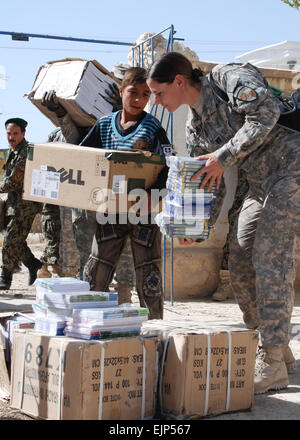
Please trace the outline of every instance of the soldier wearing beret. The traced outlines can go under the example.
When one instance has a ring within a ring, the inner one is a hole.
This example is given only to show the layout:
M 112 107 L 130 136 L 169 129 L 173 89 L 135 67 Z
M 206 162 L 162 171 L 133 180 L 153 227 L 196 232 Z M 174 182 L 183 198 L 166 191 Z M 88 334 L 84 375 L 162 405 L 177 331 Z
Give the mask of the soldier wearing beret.
M 39 259 L 35 258 L 27 244 L 26 240 L 31 228 L 35 215 L 41 211 L 41 204 L 35 202 L 27 201 L 22 199 L 24 174 L 28 148 L 28 143 L 25 138 L 25 132 L 27 123 L 24 119 L 18 118 L 10 118 L 5 123 L 7 138 L 10 148 L 5 168 L 5 175 L 4 179 L 0 184 L 0 193 L 7 193 L 7 199 L 5 209 L 5 227 L 2 250 L 2 272 L 0 278 L 0 290 L 6 290 L 10 289 L 14 270 L 20 260 L 29 270 L 29 277 L 28 284 L 32 285 L 36 278 L 37 272 L 42 265 Z

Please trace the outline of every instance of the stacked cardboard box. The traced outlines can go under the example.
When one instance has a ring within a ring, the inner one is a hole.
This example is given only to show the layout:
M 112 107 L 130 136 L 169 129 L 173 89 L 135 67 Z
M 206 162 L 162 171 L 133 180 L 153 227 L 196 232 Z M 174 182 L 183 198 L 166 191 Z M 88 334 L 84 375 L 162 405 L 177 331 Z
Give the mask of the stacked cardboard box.
M 101 341 L 86 341 L 64 337 L 52 337 L 29 331 L 16 330 L 14 335 L 12 372 L 11 377 L 11 406 L 20 410 L 32 416 L 44 419 L 95 420 L 99 419 L 112 420 L 134 420 L 152 418 L 155 413 L 156 389 L 158 370 L 158 356 L 157 352 L 158 342 L 156 337 L 145 338 L 139 337 L 123 338 Z
M 259 332 L 255 331 L 215 325 L 211 327 L 201 328 L 198 322 L 177 320 L 171 321 L 154 320 L 143 323 L 142 334 L 159 337 L 165 347 L 160 363 L 159 395 L 161 411 L 164 416 L 177 419 L 196 418 L 228 412 L 245 410 L 251 408 L 254 395 L 254 369 Z
M 155 415 L 160 418 L 187 419 L 216 415 L 226 412 L 247 410 L 251 408 L 254 396 L 254 369 L 258 336 L 259 332 L 220 325 L 201 327 L 198 322 L 174 320 L 152 320 L 143 323 L 140 337 L 127 337 L 97 341 L 87 341 L 66 337 L 52 337 L 28 330 L 26 331 L 18 329 L 14 331 L 11 384 L 12 394 L 11 406 L 38 418 L 57 419 L 105 419 L 109 420 L 150 418 Z M 159 405 L 155 406 L 157 392 Z

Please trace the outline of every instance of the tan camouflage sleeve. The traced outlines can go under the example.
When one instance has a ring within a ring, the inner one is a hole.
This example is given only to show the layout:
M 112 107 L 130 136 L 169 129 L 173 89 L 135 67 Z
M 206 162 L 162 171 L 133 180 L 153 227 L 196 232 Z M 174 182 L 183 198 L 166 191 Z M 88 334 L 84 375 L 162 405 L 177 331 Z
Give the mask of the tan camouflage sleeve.
M 235 165 L 260 147 L 276 123 L 280 115 L 279 106 L 272 92 L 269 90 L 260 73 L 256 73 L 255 69 L 248 69 L 247 66 L 231 68 L 227 67 L 220 67 L 212 73 L 216 82 L 227 94 L 233 109 L 237 112 L 243 114 L 245 117 L 244 125 L 238 130 L 233 138 L 219 149 L 214 151 L 220 163 L 225 167 Z
M 187 121 L 186 126 L 186 143 L 188 154 L 192 157 L 196 157 L 200 155 L 207 154 L 209 151 L 206 150 L 200 145 L 201 141 L 198 136 L 196 130 L 192 125 L 191 120 L 192 116 L 191 114 L 191 118 Z M 215 224 L 218 217 L 221 211 L 226 194 L 226 189 L 225 185 L 224 178 L 222 178 L 220 187 L 215 193 L 215 198 L 211 206 L 209 222 L 209 225 L 213 226 Z
M 208 151 L 201 147 L 201 141 L 198 136 L 195 128 L 193 127 L 191 122 L 191 118 L 187 121 L 186 126 L 186 145 L 187 153 L 188 153 L 190 157 L 195 157 L 208 153 Z
M 63 117 L 62 118 L 58 118 L 62 132 L 66 142 L 72 144 L 77 145 L 80 141 L 80 134 L 78 129 L 75 123 L 72 119 L 68 113 Z
M 8 177 L 5 177 L 3 181 L 0 184 L 0 193 L 5 193 L 15 191 L 19 191 L 21 190 L 23 186 L 25 167 L 26 160 L 26 156 L 22 156 L 16 163 L 16 164 L 11 173 Z

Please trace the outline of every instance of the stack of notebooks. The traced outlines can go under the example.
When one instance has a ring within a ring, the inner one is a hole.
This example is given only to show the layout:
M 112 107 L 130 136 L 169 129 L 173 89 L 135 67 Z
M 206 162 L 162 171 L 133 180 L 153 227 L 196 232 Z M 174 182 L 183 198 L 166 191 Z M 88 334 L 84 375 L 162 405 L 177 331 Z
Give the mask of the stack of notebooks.
M 194 158 L 187 157 L 173 156 L 167 156 L 166 159 L 167 166 L 169 167 L 169 171 L 167 185 L 167 189 L 172 192 L 184 194 L 188 190 L 190 191 L 194 190 L 198 190 L 203 178 L 202 174 L 193 181 L 190 180 L 193 175 L 198 171 L 205 166 L 206 160 L 199 161 Z M 213 193 L 215 190 L 215 185 L 213 188 Z
M 36 302 L 31 305 L 35 314 L 35 330 L 50 335 L 63 335 L 68 319 L 72 318 L 73 311 L 77 309 L 106 308 L 117 306 L 118 302 L 118 293 L 89 291 L 89 282 L 82 281 L 75 278 L 67 277 L 63 278 L 40 278 L 35 281 L 36 291 Z
M 65 336 L 74 337 L 82 339 L 102 339 L 106 338 L 135 336 L 140 334 L 142 323 L 148 319 L 148 309 L 139 307 L 130 304 L 126 304 L 110 308 L 86 309 L 74 309 L 72 318 L 68 320 L 65 330 Z
M 169 170 L 167 185 L 168 194 L 163 201 L 163 211 L 156 216 L 155 220 L 159 227 L 163 235 L 180 238 L 210 239 L 213 229 L 209 224 L 210 210 L 214 199 L 215 185 L 212 189 L 212 191 L 200 190 L 200 185 L 204 175 L 199 176 L 195 181 L 191 181 L 191 177 L 200 169 L 205 166 L 206 161 L 199 161 L 193 158 L 168 156 L 167 163 Z
M 8 320 L 6 324 L 5 338 L 6 342 L 6 359 L 9 363 L 11 359 L 11 351 L 13 344 L 13 335 L 15 329 L 26 329 L 26 330 L 35 328 L 35 324 L 34 313 L 17 313 Z

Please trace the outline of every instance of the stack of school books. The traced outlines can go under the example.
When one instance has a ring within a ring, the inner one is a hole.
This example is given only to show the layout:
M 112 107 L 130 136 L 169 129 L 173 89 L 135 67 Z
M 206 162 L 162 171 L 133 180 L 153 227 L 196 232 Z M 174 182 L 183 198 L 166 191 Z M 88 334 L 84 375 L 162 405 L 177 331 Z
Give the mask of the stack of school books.
M 10 362 L 11 358 L 11 351 L 13 344 L 13 338 L 14 330 L 19 329 L 25 329 L 27 330 L 34 329 L 35 323 L 34 314 L 25 312 L 23 313 L 16 312 L 16 314 L 9 319 L 6 324 L 4 329 L 0 324 L 0 331 L 2 332 L 2 336 L 4 336 L 6 352 L 5 355 L 7 361 Z M 0 336 L 1 338 L 1 333 Z
M 202 221 L 198 221 L 193 218 L 185 217 L 184 219 L 180 219 L 173 217 L 164 216 L 164 212 L 160 212 L 155 218 L 156 223 L 160 228 L 161 233 L 169 237 L 183 238 L 204 239 L 208 239 L 212 237 L 213 228 L 209 225 L 207 220 Z
M 117 306 L 118 302 L 118 294 L 109 292 L 98 292 L 89 290 L 89 283 L 73 278 L 66 278 L 44 278 L 37 279 L 35 283 L 36 289 L 36 300 L 32 305 L 35 316 L 35 330 L 50 335 L 63 335 L 68 319 L 72 317 L 74 309 L 107 308 Z
M 203 179 L 203 175 L 198 176 L 194 181 L 191 181 L 192 176 L 198 171 L 205 166 L 206 160 L 196 160 L 195 158 L 176 156 L 166 156 L 166 163 L 169 168 L 169 171 L 167 183 L 167 187 L 168 191 L 179 194 L 184 194 L 188 191 L 195 191 L 199 190 L 200 185 Z M 215 190 L 215 185 L 212 190 L 212 194 Z M 204 189 L 205 193 L 207 191 Z
M 170 237 L 204 239 L 208 239 L 212 236 L 213 228 L 209 225 L 210 211 L 214 199 L 215 185 L 210 192 L 206 189 L 200 190 L 201 181 L 203 180 L 203 174 L 193 181 L 191 181 L 192 176 L 198 171 L 205 166 L 206 161 L 199 161 L 193 158 L 169 156 L 165 159 L 169 169 L 167 184 L 168 195 L 163 199 L 163 210 L 156 216 L 155 220 L 163 234 Z
M 68 320 L 65 330 L 65 336 L 74 337 L 82 339 L 103 339 L 107 338 L 135 336 L 140 334 L 142 323 L 148 319 L 148 309 L 128 304 L 124 304 L 119 306 L 110 308 L 88 309 L 74 309 L 73 312 L 72 318 Z

